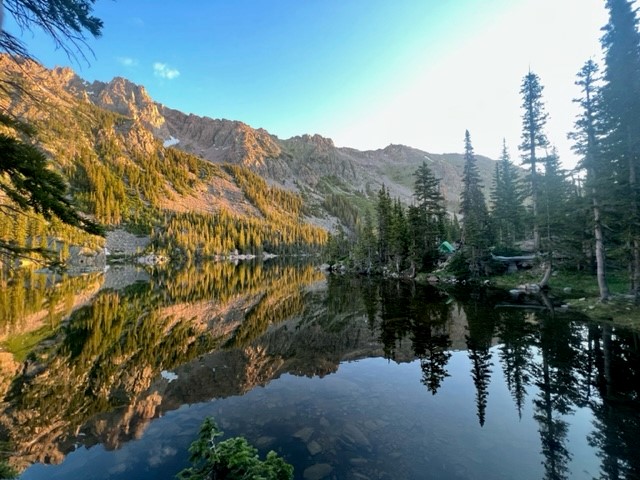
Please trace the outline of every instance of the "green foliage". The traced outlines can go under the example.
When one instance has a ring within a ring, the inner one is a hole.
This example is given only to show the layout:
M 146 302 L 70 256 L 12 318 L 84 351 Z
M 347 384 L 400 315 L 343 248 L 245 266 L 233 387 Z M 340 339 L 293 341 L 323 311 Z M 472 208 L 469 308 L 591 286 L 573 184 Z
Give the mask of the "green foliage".
M 445 238 L 446 223 L 445 222 L 446 214 L 444 206 L 445 200 L 440 191 L 440 182 L 433 174 L 424 161 L 415 173 L 414 196 L 417 204 L 409 207 L 407 214 L 410 256 L 420 269 L 429 269 L 438 257 L 438 246 Z
M 377 239 L 374 232 L 373 221 L 370 213 L 366 210 L 363 223 L 358 226 L 355 244 L 352 257 L 356 270 L 363 272 L 371 272 L 374 267 L 376 256 L 376 249 Z
M 447 264 L 447 272 L 452 275 L 459 280 L 467 280 L 471 278 L 470 258 L 469 257 L 468 250 L 462 249 L 454 254 Z
M 378 254 L 380 263 L 384 265 L 388 262 L 389 256 L 389 246 L 391 234 L 392 208 L 392 202 L 387 188 L 383 184 L 378 193 L 378 199 L 376 207 L 377 219 Z
M 395 273 L 400 273 L 407 265 L 420 270 L 432 268 L 439 256 L 438 247 L 448 228 L 454 226 L 447 223 L 443 197 L 439 188 L 439 181 L 431 172 L 425 162 L 414 174 L 416 181 L 414 194 L 418 205 L 412 205 L 407 208 L 397 199 L 392 200 L 387 187 L 383 184 L 378 192 L 375 208 L 376 216 L 375 230 L 374 223 L 366 210 L 364 221 L 356 230 L 356 240 L 352 244 L 351 257 L 354 267 L 359 271 L 371 273 L 380 267 L 385 268 L 391 267 Z
M 548 145 L 548 141 L 544 130 L 548 116 L 545 110 L 544 103 L 542 99 L 543 86 L 541 85 L 540 78 L 535 73 L 530 71 L 525 76 L 521 85 L 522 104 L 523 114 L 522 119 L 523 123 L 522 136 L 522 142 L 519 147 L 522 153 L 522 159 L 524 164 L 530 165 L 533 171 L 535 170 L 536 154 L 538 149 L 545 149 Z
M 306 251 L 317 251 L 327 242 L 327 234 L 325 230 L 307 224 L 289 221 L 283 216 L 278 217 L 278 221 L 267 221 L 257 218 L 235 216 L 221 209 L 217 214 L 189 213 L 179 213 L 167 217 L 162 228 L 155 228 L 152 238 L 156 250 L 173 255 L 176 249 L 188 257 L 201 258 L 209 258 L 219 255 L 226 255 L 237 249 L 241 253 L 259 254 L 264 251 L 279 254 Z
M 345 227 L 352 231 L 356 231 L 360 218 L 360 211 L 354 203 L 352 198 L 346 195 L 333 193 L 325 196 L 322 202 L 324 209 L 332 215 L 338 218 Z
M 539 197 L 540 215 L 539 224 L 543 241 L 542 246 L 548 251 L 556 249 L 568 236 L 572 238 L 582 238 L 578 232 L 572 231 L 571 227 L 577 223 L 585 226 L 585 222 L 576 222 L 576 216 L 571 217 L 567 215 L 571 191 L 566 172 L 560 166 L 556 151 L 552 148 L 552 152 L 543 159 L 544 165 L 544 173 L 540 180 L 540 192 Z
M 408 255 L 408 228 L 404 208 L 399 199 L 396 199 L 393 203 L 392 211 L 389 247 L 390 255 L 395 265 L 396 272 L 400 271 Z
M 477 164 L 471 143 L 470 135 L 467 129 L 465 133 L 465 161 L 462 181 L 463 189 L 461 196 L 461 212 L 463 216 L 462 235 L 462 241 L 468 256 L 472 276 L 478 276 L 480 259 L 485 255 L 490 244 L 489 218 L 484 195 L 481 189 L 481 183 Z
M 303 202 L 302 198 L 298 195 L 292 192 L 274 187 L 270 187 L 263 178 L 244 167 L 237 165 L 226 165 L 225 169 L 232 175 L 236 182 L 251 202 L 269 221 L 290 221 L 291 217 L 295 219 L 300 216 L 302 210 Z
M 540 231 L 539 227 L 538 177 L 537 165 L 538 159 L 538 150 L 548 148 L 548 142 L 545 131 L 547 116 L 542 98 L 543 87 L 538 76 L 530 71 L 524 78 L 521 86 L 522 106 L 523 111 L 522 122 L 522 142 L 519 147 L 523 164 L 529 167 L 528 183 L 529 182 L 533 216 L 534 249 L 540 249 Z
M 491 194 L 492 209 L 490 215 L 495 238 L 496 247 L 513 247 L 516 241 L 524 238 L 524 225 L 526 213 L 524 206 L 524 191 L 516 167 L 511 162 L 506 144 L 503 140 L 503 147 L 500 160 L 496 165 Z
M 0 461 L 0 479 L 5 480 L 9 480 L 18 478 L 19 475 L 17 471 L 16 471 L 4 461 Z
M 4 9 L 15 21 L 22 30 L 31 31 L 37 28 L 43 30 L 53 41 L 57 49 L 61 48 L 70 56 L 80 55 L 84 57 L 83 50 L 87 36 L 97 37 L 101 35 L 103 24 L 102 20 L 92 15 L 94 0 L 4 0 Z M 20 41 L 6 32 L 2 32 L 0 36 L 0 49 L 15 55 L 28 57 L 28 51 Z
M 350 243 L 342 228 L 338 228 L 337 231 L 329 235 L 328 240 L 323 251 L 323 259 L 331 265 L 337 264 L 337 262 L 345 260 L 349 254 Z
M 640 143 L 638 133 L 640 129 L 640 36 L 635 8 L 632 1 L 624 0 L 607 0 L 606 5 L 609 12 L 609 21 L 603 30 L 602 45 L 605 52 L 605 63 L 604 82 L 601 92 L 601 104 L 602 120 L 605 132 L 602 144 L 604 156 L 611 164 L 610 175 L 619 189 L 619 212 L 626 220 L 621 227 L 627 246 L 630 269 L 630 290 L 634 294 L 636 302 L 640 302 L 640 187 L 638 183 L 638 173 L 640 169 Z
M 465 245 L 472 246 L 480 250 L 485 249 L 488 245 L 488 216 L 485 198 L 481 188 L 482 187 L 476 160 L 471 142 L 469 131 L 465 131 L 465 162 L 462 180 L 463 184 L 463 190 L 461 196 L 461 214 L 463 215 L 462 238 Z
M 263 461 L 259 458 L 257 449 L 248 443 L 246 439 L 241 437 L 234 437 L 220 442 L 216 441 L 222 434 L 212 417 L 207 417 L 202 424 L 198 439 L 194 441 L 189 449 L 192 466 L 180 472 L 175 478 L 182 480 L 208 480 L 215 479 L 238 480 L 246 479 L 259 480 L 293 480 L 293 467 L 287 463 L 273 451 L 269 452 Z
M 48 168 L 46 156 L 37 149 L 15 138 L 0 133 L 0 173 L 4 175 L 0 183 L 0 190 L 21 210 L 32 210 L 48 219 L 55 216 L 65 223 L 82 229 L 93 234 L 104 234 L 103 229 L 97 224 L 78 214 L 67 198 L 66 184 L 61 176 Z
M 31 143 L 35 130 L 32 125 L 25 124 L 2 112 L 0 126 L 15 130 L 15 136 L 0 133 L 0 190 L 6 197 L 1 199 L 0 208 L 4 213 L 8 211 L 41 214 L 47 219 L 55 217 L 67 225 L 77 227 L 91 234 L 104 235 L 103 227 L 79 214 L 67 197 L 67 186 L 62 176 L 48 167 L 45 155 Z M 92 14 L 94 0 L 61 0 L 41 1 L 7 0 L 0 7 L 10 15 L 22 30 L 41 29 L 54 41 L 55 45 L 71 55 L 78 53 L 83 56 L 82 49 L 87 34 L 97 37 L 101 32 L 103 22 Z M 11 54 L 12 58 L 29 57 L 28 51 L 21 41 L 0 28 L 0 49 Z M 21 256 L 33 254 L 46 258 L 48 254 L 46 247 L 28 247 L 0 241 L 0 254 L 11 256 Z M 7 94 L 16 89 L 23 94 L 20 83 L 3 76 L 0 80 L 0 93 Z

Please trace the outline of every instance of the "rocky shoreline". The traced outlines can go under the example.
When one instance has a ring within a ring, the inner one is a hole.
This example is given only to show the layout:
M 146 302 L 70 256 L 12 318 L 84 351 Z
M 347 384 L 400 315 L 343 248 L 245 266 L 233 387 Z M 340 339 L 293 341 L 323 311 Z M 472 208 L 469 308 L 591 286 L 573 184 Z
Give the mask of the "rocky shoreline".
M 164 265 L 170 261 L 169 257 L 152 252 L 148 252 L 148 248 L 151 243 L 151 238 L 147 235 L 138 235 L 130 233 L 122 229 L 115 229 L 106 233 L 105 248 L 96 251 L 78 247 L 72 247 L 66 273 L 79 274 L 105 270 L 109 264 L 126 263 L 131 262 L 148 266 Z M 264 251 L 261 255 L 247 254 L 241 254 L 236 250 L 227 255 L 216 255 L 212 257 L 212 261 L 232 261 L 236 262 L 260 258 L 267 261 L 278 256 Z

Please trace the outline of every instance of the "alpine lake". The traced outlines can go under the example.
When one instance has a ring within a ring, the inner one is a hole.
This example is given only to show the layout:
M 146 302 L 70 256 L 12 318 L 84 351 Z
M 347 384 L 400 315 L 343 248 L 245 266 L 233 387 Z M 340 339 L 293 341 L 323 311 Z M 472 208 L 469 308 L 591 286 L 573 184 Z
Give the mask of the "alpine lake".
M 640 335 L 563 310 L 515 308 L 502 304 L 500 296 L 490 291 L 447 292 L 409 282 L 325 275 L 313 265 L 271 262 L 219 263 L 188 266 L 178 271 L 139 269 L 131 265 L 76 277 L 54 277 L 28 272 L 0 286 L 0 435 L 2 458 L 20 470 L 22 480 L 67 479 L 169 480 L 188 465 L 188 450 L 206 416 L 212 416 L 227 436 L 244 436 L 264 455 L 272 449 L 295 467 L 295 479 L 445 479 L 640 479 Z

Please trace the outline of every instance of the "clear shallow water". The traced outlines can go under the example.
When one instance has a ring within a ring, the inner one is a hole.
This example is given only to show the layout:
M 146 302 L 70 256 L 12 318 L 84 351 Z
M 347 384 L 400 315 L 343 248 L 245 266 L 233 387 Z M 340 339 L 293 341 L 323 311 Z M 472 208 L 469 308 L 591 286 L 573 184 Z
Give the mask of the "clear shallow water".
M 520 420 L 499 372 L 490 384 L 485 426 L 479 425 L 475 404 L 476 389 L 469 375 L 470 362 L 465 352 L 455 352 L 448 364 L 451 375 L 436 396 L 431 395 L 420 382 L 421 373 L 419 362 L 398 364 L 382 359 L 367 359 L 340 365 L 338 372 L 322 379 L 285 375 L 265 388 L 258 388 L 243 396 L 183 407 L 155 421 L 140 440 L 125 444 L 119 451 L 107 452 L 98 446 L 72 453 L 61 466 L 38 466 L 22 478 L 46 479 L 69 478 L 92 471 L 90 478 L 101 479 L 173 478 L 170 473 L 184 467 L 186 448 L 197 433 L 202 418 L 210 414 L 219 420 L 228 435 L 245 435 L 253 443 L 279 452 L 295 465 L 299 479 L 306 468 L 319 463 L 329 463 L 336 478 L 357 478 L 356 472 L 369 478 L 454 479 L 544 479 L 543 457 L 540 453 L 539 425 L 533 419 L 532 408 L 525 408 Z M 587 410 L 574 415 L 581 421 L 567 435 L 565 442 L 570 446 L 574 461 L 569 463 L 570 478 L 592 479 L 598 475 L 599 463 L 585 440 L 593 416 Z M 307 446 L 316 441 L 323 449 L 312 456 Z
M 22 479 L 92 478 L 99 479 L 170 479 L 186 465 L 188 444 L 195 438 L 203 418 L 212 414 L 227 435 L 244 435 L 264 453 L 273 448 L 295 466 L 296 478 L 375 479 L 548 479 L 637 478 L 640 461 L 639 439 L 640 428 L 638 335 L 571 317 L 495 308 L 493 298 L 475 295 L 452 298 L 427 288 L 395 283 L 380 284 L 333 278 L 328 284 L 312 275 L 282 296 L 282 283 L 271 286 L 277 294 L 263 293 L 265 324 L 258 321 L 261 303 L 236 304 L 241 315 L 222 337 L 221 348 L 169 364 L 141 363 L 152 372 L 147 384 L 126 391 L 129 401 L 103 409 L 55 438 L 59 446 L 73 440 L 69 454 L 57 465 L 34 464 L 23 473 Z M 128 376 L 111 366 L 111 378 L 98 385 L 111 388 L 111 398 L 123 398 Z M 24 392 L 35 397 L 47 391 L 36 375 Z M 73 362 L 87 346 L 75 346 L 63 372 L 83 369 Z M 236 316 L 231 310 L 218 318 L 218 324 Z M 198 295 L 184 302 L 192 306 L 203 301 Z M 42 428 L 48 422 L 35 415 L 32 421 Z M 118 366 L 130 349 L 119 350 Z M 134 303 L 135 297 L 122 296 L 119 300 Z M 119 375 L 125 377 L 120 384 L 111 379 Z

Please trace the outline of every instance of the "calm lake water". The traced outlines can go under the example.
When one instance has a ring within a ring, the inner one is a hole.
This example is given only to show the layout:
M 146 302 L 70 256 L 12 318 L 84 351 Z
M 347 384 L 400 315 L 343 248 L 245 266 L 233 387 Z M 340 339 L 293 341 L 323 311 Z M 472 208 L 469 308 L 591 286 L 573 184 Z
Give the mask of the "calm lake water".
M 263 453 L 273 449 L 294 465 L 296 479 L 640 479 L 640 335 L 563 312 L 532 311 L 500 305 L 498 297 L 484 293 L 445 294 L 433 288 L 404 283 L 325 276 L 311 266 L 213 263 L 179 271 L 150 274 L 132 267 L 113 268 L 105 275 L 53 279 L 32 274 L 0 288 L 0 392 L 4 398 L 0 419 L 3 458 L 22 469 L 21 479 L 170 479 L 187 464 L 187 451 L 205 417 L 213 416 L 227 436 L 243 435 Z

